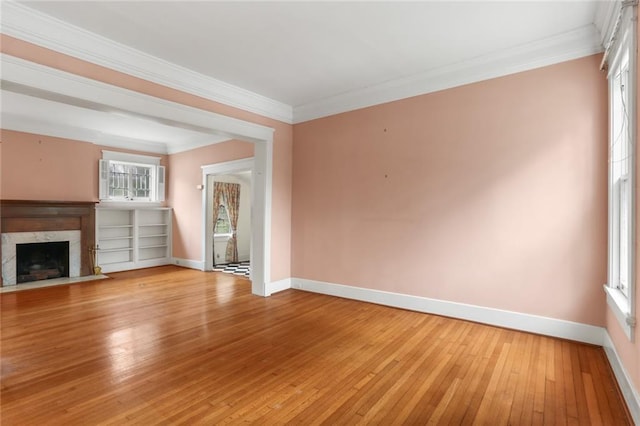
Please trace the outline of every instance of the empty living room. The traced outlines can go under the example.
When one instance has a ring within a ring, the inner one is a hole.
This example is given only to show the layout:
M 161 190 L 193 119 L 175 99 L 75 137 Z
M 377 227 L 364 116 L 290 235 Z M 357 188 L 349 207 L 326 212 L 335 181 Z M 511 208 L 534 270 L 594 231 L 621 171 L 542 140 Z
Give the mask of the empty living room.
M 4 425 L 68 424 L 450 424 L 455 425 L 640 424 L 640 346 L 637 328 L 640 228 L 638 130 L 637 0 L 579 1 L 265 2 L 207 1 L 6 1 L 0 2 L 0 222 L 2 270 L 0 281 L 0 422 Z

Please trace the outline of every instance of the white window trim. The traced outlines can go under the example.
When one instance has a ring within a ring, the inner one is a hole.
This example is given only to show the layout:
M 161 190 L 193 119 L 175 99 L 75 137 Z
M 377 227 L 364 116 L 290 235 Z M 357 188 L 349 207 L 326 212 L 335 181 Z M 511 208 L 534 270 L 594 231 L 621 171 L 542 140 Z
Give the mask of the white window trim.
M 116 161 L 120 161 L 132 163 L 138 163 L 146 165 L 160 165 L 161 157 L 150 156 L 144 155 L 119 152 L 114 151 L 102 150 L 102 159 L 105 160 Z
M 628 256 L 629 278 L 627 296 L 618 287 L 618 275 L 615 269 L 618 262 L 617 244 L 619 236 L 616 227 L 618 226 L 616 197 L 612 173 L 611 161 L 609 163 L 608 186 L 608 283 L 604 286 L 608 304 L 628 339 L 633 343 L 635 338 L 634 334 L 636 323 L 636 247 L 635 243 L 636 227 L 636 197 L 637 191 L 636 160 L 637 126 L 636 110 L 637 60 L 637 23 L 636 19 L 637 7 L 625 7 L 622 18 L 618 39 L 612 49 L 614 54 L 609 66 L 609 122 L 613 123 L 612 90 L 612 72 L 617 69 L 620 61 L 625 55 L 625 49 L 629 54 L 629 78 L 627 83 L 630 94 L 627 107 L 629 119 L 628 125 L 630 134 L 629 149 L 629 169 L 628 178 L 630 189 L 630 199 L 629 236 L 629 251 Z M 612 128 L 610 124 L 608 147 L 609 153 L 611 152 Z
M 623 330 L 628 339 L 632 342 L 634 341 L 634 331 L 636 324 L 635 316 L 631 313 L 633 305 L 629 305 L 629 300 L 619 289 L 606 285 L 604 287 L 607 298 L 607 303 Z
M 102 160 L 105 160 L 117 162 L 123 162 L 142 165 L 143 166 L 155 166 L 154 174 L 158 174 L 158 168 L 163 166 L 160 165 L 161 157 L 152 156 L 105 150 L 102 150 Z M 157 201 L 134 199 L 124 199 L 120 198 L 114 199 L 100 199 L 100 203 L 112 207 L 119 207 L 130 206 L 133 202 L 136 206 L 145 207 L 158 207 L 163 205 L 165 197 L 165 194 L 156 194 L 156 198 L 161 198 Z M 154 175 L 153 180 L 157 182 L 158 177 Z M 158 192 L 157 188 L 153 191 Z M 163 192 L 166 189 L 162 188 Z M 166 180 L 166 173 L 165 175 L 165 182 Z

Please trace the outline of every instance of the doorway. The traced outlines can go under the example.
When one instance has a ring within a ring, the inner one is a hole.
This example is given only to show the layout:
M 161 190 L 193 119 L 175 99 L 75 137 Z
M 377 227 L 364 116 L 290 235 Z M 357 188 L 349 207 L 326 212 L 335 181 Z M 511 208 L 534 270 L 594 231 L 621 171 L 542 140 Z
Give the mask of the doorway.
M 205 240 L 204 253 L 206 271 L 213 271 L 228 263 L 226 256 L 226 247 L 229 232 L 225 232 L 228 236 L 216 235 L 216 224 L 214 220 L 214 190 L 215 182 L 240 183 L 240 205 L 244 204 L 244 208 L 238 216 L 238 228 L 237 243 L 239 261 L 246 258 L 252 263 L 249 272 L 249 277 L 253 283 L 256 278 L 255 271 L 260 269 L 260 264 L 256 264 L 255 256 L 258 252 L 255 247 L 256 233 L 263 234 L 259 229 L 261 221 L 256 215 L 255 204 L 256 197 L 260 197 L 260 192 L 255 189 L 255 162 L 253 157 L 240 160 L 202 166 L 203 180 L 204 187 L 203 194 Z M 225 246 L 225 253 L 222 253 L 222 246 Z M 218 250 L 215 250 L 217 242 Z
M 35 63 L 19 58 L 5 55 L 2 59 L 2 80 L 18 87 L 24 87 L 58 95 L 58 102 L 64 103 L 73 100 L 81 100 L 83 105 L 99 106 L 98 112 L 114 111 L 162 125 L 202 133 L 209 136 L 207 144 L 220 138 L 227 140 L 236 139 L 254 144 L 254 156 L 251 161 L 252 179 L 252 234 L 251 238 L 252 284 L 252 294 L 268 297 L 271 293 L 270 271 L 271 265 L 271 213 L 273 150 L 273 128 L 156 97 Z M 198 259 L 185 259 L 184 266 L 211 271 L 210 238 L 203 234 L 201 242 L 203 257 Z M 202 228 L 207 229 L 207 214 L 206 191 L 202 191 Z M 65 126 L 46 126 L 57 131 L 48 132 L 48 136 L 68 137 Z M 161 153 L 179 152 L 179 146 L 170 149 L 165 145 Z M 133 139 L 124 139 L 118 143 L 129 149 Z M 216 174 L 230 172 L 223 167 L 210 173 Z M 204 178 L 198 189 L 205 189 L 207 182 Z M 17 128 L 13 130 L 30 131 Z
M 250 277 L 251 251 L 251 198 L 252 176 L 251 169 L 240 172 L 207 176 L 209 196 L 212 204 L 212 223 L 213 231 L 211 244 L 212 248 L 212 258 L 213 270 L 241 276 Z

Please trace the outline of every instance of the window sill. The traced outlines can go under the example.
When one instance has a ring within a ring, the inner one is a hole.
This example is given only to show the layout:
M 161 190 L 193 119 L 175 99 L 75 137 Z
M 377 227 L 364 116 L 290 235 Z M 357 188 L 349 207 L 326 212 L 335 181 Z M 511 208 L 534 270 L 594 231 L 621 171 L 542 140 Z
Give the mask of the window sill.
M 630 313 L 631 311 L 629 301 L 625 295 L 619 290 L 604 284 L 604 289 L 607 296 L 607 303 L 623 330 L 628 339 L 633 343 L 633 333 L 635 326 L 635 318 Z
M 162 207 L 162 202 L 139 201 L 131 200 L 100 200 L 97 207 L 122 208 L 143 207 Z

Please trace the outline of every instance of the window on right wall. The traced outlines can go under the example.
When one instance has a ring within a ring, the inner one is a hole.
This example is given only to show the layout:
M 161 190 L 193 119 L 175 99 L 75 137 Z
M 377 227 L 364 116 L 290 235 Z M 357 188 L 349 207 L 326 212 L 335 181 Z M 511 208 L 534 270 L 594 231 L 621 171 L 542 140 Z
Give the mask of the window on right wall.
M 636 178 L 635 174 L 636 138 L 636 87 L 637 77 L 636 28 L 635 21 L 636 7 L 623 5 L 617 33 L 613 34 L 605 57 L 608 58 L 607 76 L 609 87 L 609 184 L 608 269 L 607 300 L 610 307 L 615 314 L 629 339 L 633 340 L 635 324 L 635 248 L 634 244 L 635 232 L 635 196 Z

